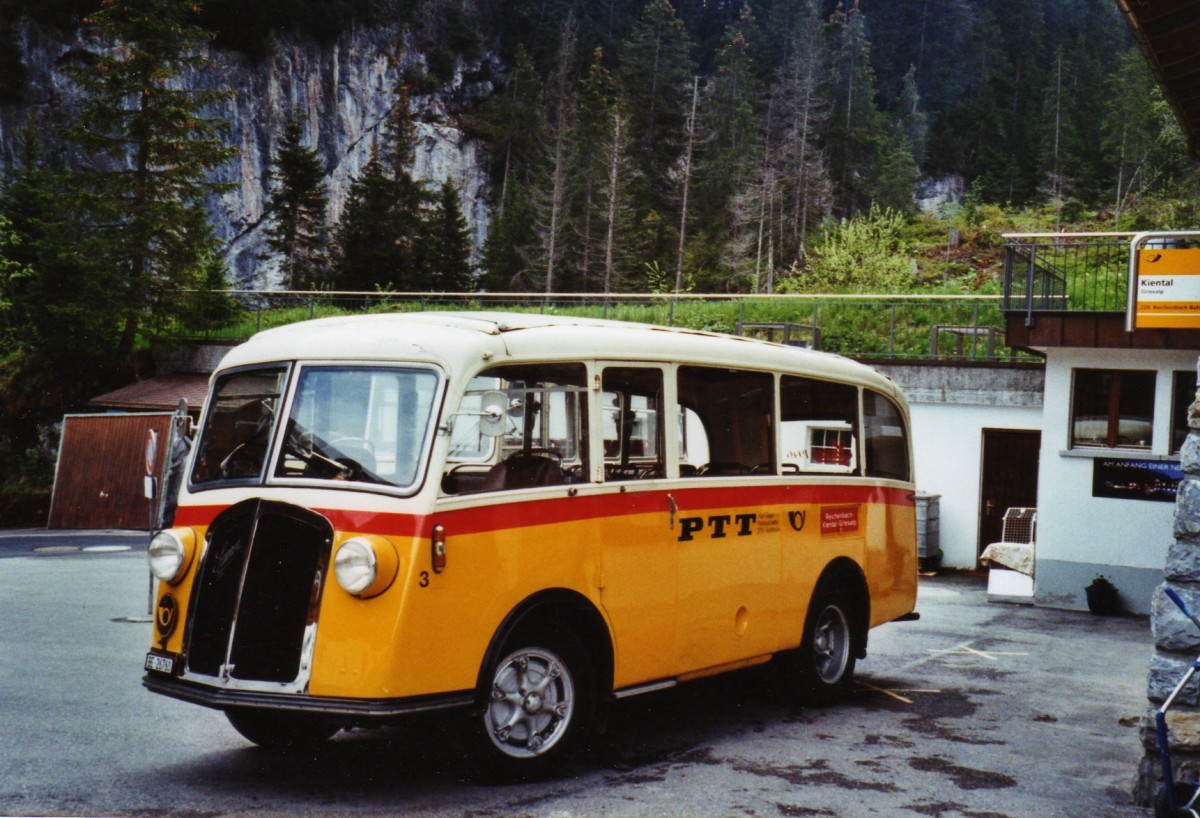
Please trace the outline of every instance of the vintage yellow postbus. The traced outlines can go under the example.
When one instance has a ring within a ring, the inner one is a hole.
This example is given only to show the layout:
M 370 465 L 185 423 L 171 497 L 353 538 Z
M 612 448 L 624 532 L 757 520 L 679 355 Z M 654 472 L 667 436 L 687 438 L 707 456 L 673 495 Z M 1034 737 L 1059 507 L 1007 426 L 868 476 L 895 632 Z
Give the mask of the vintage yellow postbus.
M 239 733 L 262 746 L 322 741 L 345 727 L 385 723 L 413 713 L 443 709 L 459 720 L 477 762 L 504 775 L 544 772 L 560 764 L 601 724 L 610 701 L 777 658 L 792 687 L 810 701 L 829 702 L 847 687 L 874 625 L 915 616 L 917 564 L 912 460 L 906 401 L 892 382 L 862 364 L 809 350 L 712 333 L 596 320 L 494 313 L 418 313 L 327 318 L 265 331 L 230 352 L 215 373 L 171 527 L 153 538 L 148 559 L 158 583 L 155 629 L 143 684 L 157 693 L 222 710 Z

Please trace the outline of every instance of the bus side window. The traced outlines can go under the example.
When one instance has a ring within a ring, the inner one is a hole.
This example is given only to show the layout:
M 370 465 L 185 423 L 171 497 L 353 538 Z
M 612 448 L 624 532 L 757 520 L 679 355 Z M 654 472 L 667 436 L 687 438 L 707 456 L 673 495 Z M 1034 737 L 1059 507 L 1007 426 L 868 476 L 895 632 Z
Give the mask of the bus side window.
M 696 466 L 695 475 L 719 477 L 776 474 L 776 458 L 773 436 L 774 378 L 769 373 L 711 367 L 681 366 L 678 371 L 678 391 L 680 403 L 696 414 L 707 438 L 708 460 Z M 681 463 L 681 476 L 687 473 Z M 688 446 L 691 452 L 692 442 L 689 437 Z
M 781 379 L 780 459 L 785 473 L 856 473 L 858 469 L 858 391 L 855 386 L 810 378 L 784 375 Z
M 866 389 L 863 396 L 863 414 L 865 439 L 866 469 L 867 476 L 909 481 L 911 477 L 908 435 L 903 416 L 899 409 L 885 395 Z
M 662 371 L 654 368 L 628 368 L 608 367 L 602 372 L 602 422 L 606 481 L 664 477 L 663 447 L 660 423 L 663 388 Z
M 464 430 L 452 439 L 451 453 L 442 482 L 442 490 L 448 494 L 533 488 L 577 482 L 587 473 L 586 369 L 582 363 L 534 364 L 498 365 L 482 372 L 472 382 L 462 404 L 464 416 L 454 422 Z M 485 385 L 488 389 L 506 392 L 508 402 L 504 433 L 492 443 L 482 440 L 471 421 L 470 411 L 478 411 L 480 397 L 473 392 Z

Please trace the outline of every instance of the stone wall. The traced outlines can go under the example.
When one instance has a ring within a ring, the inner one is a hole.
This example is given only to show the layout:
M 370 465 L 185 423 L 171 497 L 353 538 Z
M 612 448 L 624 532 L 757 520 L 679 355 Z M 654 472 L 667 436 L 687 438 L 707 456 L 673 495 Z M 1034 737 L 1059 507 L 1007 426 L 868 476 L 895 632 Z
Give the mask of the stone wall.
M 1164 581 L 1155 592 L 1152 601 L 1151 624 L 1156 652 L 1151 658 L 1147 685 L 1150 704 L 1141 721 L 1140 734 L 1145 753 L 1139 766 L 1134 795 L 1138 804 L 1145 806 L 1152 804 L 1162 782 L 1160 755 L 1153 716 L 1200 653 L 1200 631 L 1165 594 L 1164 589 L 1170 586 L 1194 612 L 1200 612 L 1200 394 L 1189 409 L 1189 433 L 1181 452 L 1181 469 L 1185 475 L 1179 486 L 1174 521 L 1174 541 L 1169 550 L 1164 572 Z M 1175 780 L 1200 780 L 1200 674 L 1196 674 L 1176 700 L 1166 718 Z

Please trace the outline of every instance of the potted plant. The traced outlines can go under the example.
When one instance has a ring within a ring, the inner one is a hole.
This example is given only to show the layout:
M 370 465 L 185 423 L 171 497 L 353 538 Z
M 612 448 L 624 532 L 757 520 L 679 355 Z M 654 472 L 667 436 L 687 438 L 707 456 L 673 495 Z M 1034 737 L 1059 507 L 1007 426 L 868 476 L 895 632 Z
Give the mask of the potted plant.
M 1089 611 L 1095 615 L 1111 616 L 1121 612 L 1121 604 L 1118 589 L 1105 575 L 1097 574 L 1089 585 L 1085 587 L 1085 591 Z

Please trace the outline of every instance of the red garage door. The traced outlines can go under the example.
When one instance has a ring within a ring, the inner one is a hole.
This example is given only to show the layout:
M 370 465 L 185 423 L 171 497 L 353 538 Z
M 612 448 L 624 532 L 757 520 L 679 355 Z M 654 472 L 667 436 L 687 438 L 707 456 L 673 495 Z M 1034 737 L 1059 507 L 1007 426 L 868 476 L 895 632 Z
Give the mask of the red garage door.
M 143 414 L 67 415 L 64 420 L 48 528 L 56 529 L 111 529 L 148 530 L 150 523 L 149 501 L 145 498 L 146 446 L 148 430 L 156 430 L 158 437 L 158 461 L 155 465 L 156 474 L 162 475 L 172 414 L 168 413 Z

